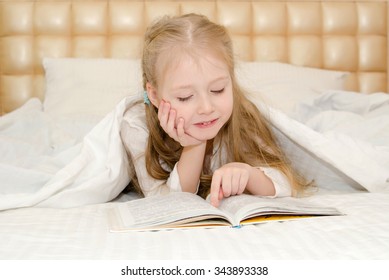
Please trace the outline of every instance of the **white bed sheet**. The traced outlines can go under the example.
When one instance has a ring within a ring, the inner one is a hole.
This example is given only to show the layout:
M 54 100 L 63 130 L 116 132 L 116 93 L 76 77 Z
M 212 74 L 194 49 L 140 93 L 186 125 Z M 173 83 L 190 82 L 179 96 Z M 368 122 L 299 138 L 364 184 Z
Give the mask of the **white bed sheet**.
M 360 192 L 348 193 L 328 193 L 316 194 L 304 199 L 336 207 L 347 215 L 336 217 L 322 217 L 284 222 L 272 222 L 238 229 L 228 228 L 177 230 L 156 232 L 139 232 L 113 233 L 109 232 L 108 209 L 115 206 L 117 202 L 66 209 L 44 208 L 25 208 L 0 212 L 0 259 L 38 259 L 42 260 L 53 259 L 65 260 L 70 259 L 142 260 L 147 259 L 215 259 L 219 260 L 234 259 L 299 260 L 303 259 L 322 260 L 349 260 L 357 259 L 368 260 L 389 260 L 389 194 Z

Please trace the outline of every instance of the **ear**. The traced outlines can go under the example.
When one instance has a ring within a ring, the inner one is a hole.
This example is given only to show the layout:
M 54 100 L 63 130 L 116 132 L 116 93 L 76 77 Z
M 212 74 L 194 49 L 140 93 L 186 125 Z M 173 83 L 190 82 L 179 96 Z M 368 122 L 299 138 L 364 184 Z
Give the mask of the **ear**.
M 150 84 L 152 83 L 147 82 L 146 85 L 146 90 L 150 101 L 154 106 L 158 108 L 160 102 L 158 97 L 156 88 L 155 87 Z

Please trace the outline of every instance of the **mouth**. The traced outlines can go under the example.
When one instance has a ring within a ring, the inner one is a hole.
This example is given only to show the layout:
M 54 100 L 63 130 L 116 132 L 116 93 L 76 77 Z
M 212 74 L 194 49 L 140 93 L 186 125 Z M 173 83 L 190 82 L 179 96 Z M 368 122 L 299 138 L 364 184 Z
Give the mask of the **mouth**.
M 202 128 L 207 128 L 212 126 L 216 123 L 218 119 L 214 119 L 212 120 L 203 122 L 195 123 L 195 126 Z

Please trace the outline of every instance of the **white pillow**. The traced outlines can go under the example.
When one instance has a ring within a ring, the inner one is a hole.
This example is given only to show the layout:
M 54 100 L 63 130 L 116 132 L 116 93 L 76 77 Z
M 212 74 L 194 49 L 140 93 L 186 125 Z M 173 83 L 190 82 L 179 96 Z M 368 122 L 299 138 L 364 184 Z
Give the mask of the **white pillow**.
M 337 90 L 344 90 L 345 81 L 347 77 L 348 73 L 344 72 L 297 66 L 276 62 L 238 62 L 236 68 L 236 76 L 240 85 L 250 93 L 250 97 L 264 102 L 268 105 L 289 114 L 297 103 L 308 98 L 312 98 L 318 96 L 322 90 L 334 89 Z
M 126 96 L 138 94 L 142 93 L 142 82 L 140 60 L 101 58 L 103 59 L 79 58 L 44 58 L 43 62 L 46 78 L 46 83 L 44 104 L 44 111 L 53 117 L 69 117 L 74 119 L 94 116 L 100 118 L 104 116 L 114 108 L 116 104 Z

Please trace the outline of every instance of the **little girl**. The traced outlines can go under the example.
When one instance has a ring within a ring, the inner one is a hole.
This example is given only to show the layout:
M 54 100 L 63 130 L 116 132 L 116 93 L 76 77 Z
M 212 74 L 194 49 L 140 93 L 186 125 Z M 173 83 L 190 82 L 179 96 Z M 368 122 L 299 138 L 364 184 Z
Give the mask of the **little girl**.
M 145 93 L 144 104 L 140 101 L 133 103 L 126 111 L 122 125 L 122 138 L 131 162 L 131 184 L 140 194 L 147 196 L 176 191 L 195 192 L 205 198 L 210 193 L 211 203 L 216 207 L 224 197 L 246 193 L 271 197 L 290 196 L 308 185 L 291 167 L 272 134 L 268 122 L 253 103 L 249 101 L 237 83 L 234 72 L 234 54 L 231 40 L 225 28 L 210 21 L 204 16 L 192 14 L 175 17 L 164 17 L 146 30 L 142 60 L 143 82 Z

